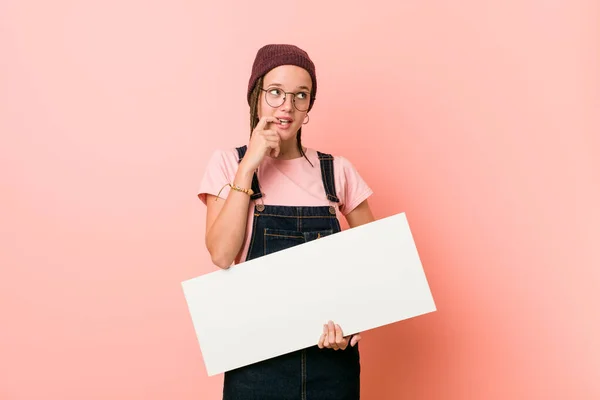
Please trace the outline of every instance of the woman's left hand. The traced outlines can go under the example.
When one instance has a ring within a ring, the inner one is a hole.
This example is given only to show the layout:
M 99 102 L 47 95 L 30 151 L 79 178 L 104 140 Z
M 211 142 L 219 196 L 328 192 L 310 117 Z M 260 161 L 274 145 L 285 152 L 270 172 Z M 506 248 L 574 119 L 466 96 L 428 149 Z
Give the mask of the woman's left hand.
M 344 337 L 343 332 L 340 326 L 329 320 L 328 324 L 323 325 L 323 332 L 320 337 L 318 344 L 318 348 L 330 348 L 336 350 L 345 350 L 349 343 L 353 348 L 361 339 L 360 333 L 353 335 L 349 341 L 349 337 Z

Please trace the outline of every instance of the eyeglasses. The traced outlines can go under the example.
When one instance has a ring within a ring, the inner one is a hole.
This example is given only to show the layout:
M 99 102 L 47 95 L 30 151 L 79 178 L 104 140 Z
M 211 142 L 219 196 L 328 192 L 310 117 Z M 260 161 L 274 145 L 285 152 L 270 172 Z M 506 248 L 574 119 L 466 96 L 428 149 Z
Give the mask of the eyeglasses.
M 281 105 L 285 103 L 287 94 L 293 95 L 293 102 L 294 106 L 297 110 L 302 112 L 307 111 L 310 104 L 310 94 L 306 92 L 300 92 L 294 93 L 290 92 L 286 92 L 278 88 L 272 87 L 274 88 L 264 89 L 262 88 L 260 89 L 266 93 L 265 98 L 268 105 L 274 108 L 280 107 Z

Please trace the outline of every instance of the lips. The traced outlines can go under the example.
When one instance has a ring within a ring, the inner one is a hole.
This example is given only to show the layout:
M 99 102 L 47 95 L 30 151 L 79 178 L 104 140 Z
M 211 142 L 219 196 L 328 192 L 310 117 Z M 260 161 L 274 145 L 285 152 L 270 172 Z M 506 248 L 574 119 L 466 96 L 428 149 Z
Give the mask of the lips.
M 275 117 L 278 118 L 279 124 L 279 125 L 286 126 L 292 123 L 293 121 L 294 120 L 288 117 Z

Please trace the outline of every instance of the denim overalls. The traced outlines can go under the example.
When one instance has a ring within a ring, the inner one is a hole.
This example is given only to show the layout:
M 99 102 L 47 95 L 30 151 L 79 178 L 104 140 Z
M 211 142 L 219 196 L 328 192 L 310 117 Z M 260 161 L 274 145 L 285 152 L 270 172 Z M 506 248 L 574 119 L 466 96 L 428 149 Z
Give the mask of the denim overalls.
M 224 378 L 223 400 L 358 400 L 360 393 L 360 366 L 358 345 L 352 348 L 349 344 L 345 350 L 319 349 L 317 343 L 322 330 L 315 330 L 315 344 L 316 345 L 226 372 Z M 249 260 L 339 232 L 340 226 L 334 206 L 283 206 L 255 204 L 253 226 L 247 259 Z M 336 196 L 332 156 L 318 152 L 323 183 L 327 199 L 332 202 L 340 202 Z M 252 185 L 252 201 L 262 197 L 256 174 L 254 174 Z M 239 162 L 244 157 L 247 147 L 237 147 Z M 306 295 L 317 295 L 311 292 Z

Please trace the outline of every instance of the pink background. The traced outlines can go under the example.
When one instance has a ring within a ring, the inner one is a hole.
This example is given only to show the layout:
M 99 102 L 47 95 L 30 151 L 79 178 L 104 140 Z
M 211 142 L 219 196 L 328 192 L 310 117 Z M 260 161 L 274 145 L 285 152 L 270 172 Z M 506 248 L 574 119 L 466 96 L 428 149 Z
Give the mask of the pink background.
M 590 399 L 600 397 L 599 293 L 600 181 L 600 16 L 597 1 L 367 1 L 210 2 L 172 1 L 0 1 L 0 244 L 0 400 L 33 399 L 219 399 L 223 377 L 207 378 L 179 282 L 213 270 L 203 243 L 205 209 L 194 195 L 208 157 L 214 148 L 244 144 L 249 134 L 245 91 L 253 55 L 266 42 L 293 42 L 306 49 L 317 64 L 320 93 L 304 135 L 306 145 L 349 157 L 376 191 L 371 203 L 377 218 L 407 211 L 439 312 L 365 333 L 362 347 L 364 399 Z

